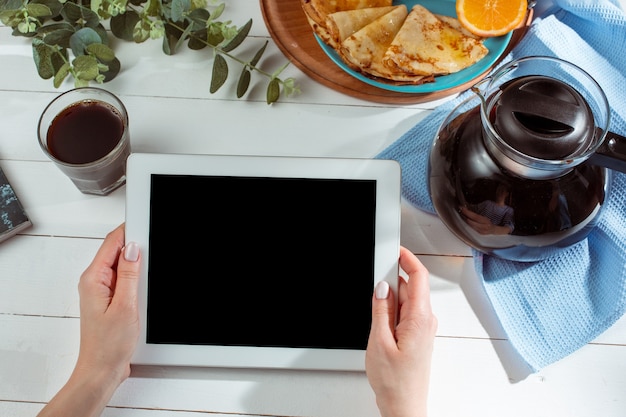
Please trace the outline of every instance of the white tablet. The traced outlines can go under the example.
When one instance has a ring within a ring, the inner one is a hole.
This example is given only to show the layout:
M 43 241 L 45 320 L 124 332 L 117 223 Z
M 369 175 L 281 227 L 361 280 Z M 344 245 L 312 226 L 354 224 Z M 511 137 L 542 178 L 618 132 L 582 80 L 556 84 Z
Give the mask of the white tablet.
M 192 366 L 344 370 L 364 370 L 364 357 L 371 321 L 371 299 L 375 283 L 385 279 L 394 290 L 397 284 L 400 235 L 400 167 L 395 161 L 364 159 L 144 154 L 132 154 L 127 162 L 126 240 L 137 242 L 142 252 L 142 266 L 139 293 L 141 336 L 132 362 L 137 364 Z

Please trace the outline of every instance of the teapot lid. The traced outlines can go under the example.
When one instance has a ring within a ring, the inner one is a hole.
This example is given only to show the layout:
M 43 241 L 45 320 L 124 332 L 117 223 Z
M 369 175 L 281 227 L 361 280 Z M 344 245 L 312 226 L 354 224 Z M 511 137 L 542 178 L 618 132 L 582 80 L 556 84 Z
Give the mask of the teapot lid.
M 502 140 L 516 150 L 529 156 L 545 160 L 555 160 L 575 157 L 585 152 L 594 137 L 595 124 L 593 114 L 587 102 L 580 93 L 566 83 L 550 77 L 534 75 L 514 79 L 501 86 L 501 92 L 497 97 L 497 103 L 491 108 L 495 110 L 491 117 L 492 123 Z

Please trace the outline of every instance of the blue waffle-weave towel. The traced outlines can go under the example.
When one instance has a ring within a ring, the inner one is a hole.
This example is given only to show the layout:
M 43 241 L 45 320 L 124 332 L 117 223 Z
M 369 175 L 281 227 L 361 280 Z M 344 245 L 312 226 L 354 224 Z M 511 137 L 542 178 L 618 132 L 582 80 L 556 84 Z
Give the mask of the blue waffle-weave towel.
M 605 331 L 626 312 L 626 174 L 616 173 L 612 190 L 599 224 L 585 240 L 576 244 L 563 253 L 542 262 L 522 263 L 504 260 L 474 252 L 475 266 L 494 309 L 511 343 L 533 372 L 559 360 L 578 349 Z M 618 0 L 555 0 L 553 8 L 535 18 L 527 34 L 504 61 L 531 55 L 556 56 L 580 66 L 592 75 L 604 90 L 612 107 L 610 131 L 626 135 L 626 15 Z M 433 138 L 445 116 L 472 92 L 465 92 L 453 100 L 442 105 L 381 153 L 376 158 L 398 160 L 402 167 L 402 195 L 417 208 L 435 213 L 428 191 L 428 157 Z

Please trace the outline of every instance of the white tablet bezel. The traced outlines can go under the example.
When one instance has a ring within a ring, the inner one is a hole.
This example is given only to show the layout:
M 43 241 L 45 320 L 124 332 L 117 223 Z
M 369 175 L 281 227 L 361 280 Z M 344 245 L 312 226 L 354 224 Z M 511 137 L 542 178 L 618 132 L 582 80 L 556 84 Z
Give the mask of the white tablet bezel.
M 132 360 L 132 364 L 187 366 L 339 370 L 364 371 L 365 354 L 364 350 L 279 348 L 231 346 L 146 344 L 148 249 L 151 174 L 203 175 L 302 178 L 357 179 L 372 179 L 376 181 L 376 205 L 374 284 L 385 279 L 394 291 L 397 286 L 400 237 L 400 165 L 394 160 L 287 157 L 206 155 L 160 154 L 134 153 L 128 158 L 126 188 L 126 241 L 138 242 L 142 255 L 142 262 L 138 296 L 141 332 L 139 341 Z

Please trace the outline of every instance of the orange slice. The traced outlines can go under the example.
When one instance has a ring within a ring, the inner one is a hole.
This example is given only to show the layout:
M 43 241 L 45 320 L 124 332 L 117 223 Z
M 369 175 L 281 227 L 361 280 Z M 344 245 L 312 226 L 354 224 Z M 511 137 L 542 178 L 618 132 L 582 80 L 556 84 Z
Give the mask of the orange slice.
M 527 0 L 456 0 L 456 6 L 457 18 L 462 25 L 468 30 L 476 35 L 484 37 L 490 37 L 504 35 L 519 26 L 524 20 L 526 16 L 528 7 Z

